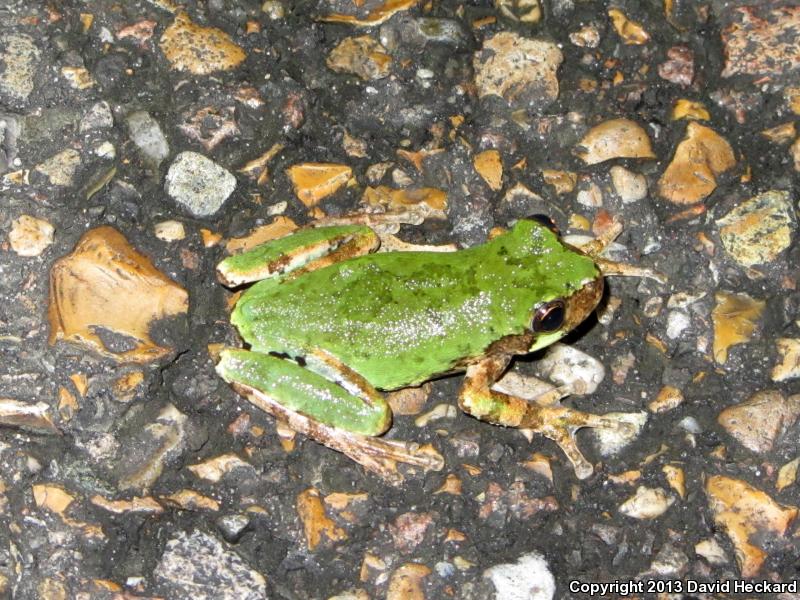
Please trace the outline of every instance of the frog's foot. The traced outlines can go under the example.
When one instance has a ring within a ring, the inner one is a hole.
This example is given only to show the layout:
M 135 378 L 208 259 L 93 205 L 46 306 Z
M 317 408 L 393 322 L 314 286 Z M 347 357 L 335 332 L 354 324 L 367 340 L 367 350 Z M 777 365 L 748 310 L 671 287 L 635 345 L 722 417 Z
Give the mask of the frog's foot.
M 577 478 L 584 479 L 592 475 L 593 471 L 593 466 L 583 455 L 577 445 L 575 435 L 578 430 L 585 427 L 610 429 L 628 433 L 632 426 L 617 416 L 608 416 L 596 415 L 564 407 L 546 407 L 540 406 L 527 414 L 522 426 L 542 434 L 552 440 L 560 447 L 572 464 Z
M 321 355 L 312 358 L 307 365 L 324 372 L 325 376 L 302 367 L 291 361 L 260 353 L 242 350 L 224 350 L 217 368 L 218 373 L 253 404 L 298 431 L 333 449 L 341 452 L 393 485 L 399 485 L 405 479 L 397 466 L 402 463 L 424 470 L 441 470 L 444 465 L 443 458 L 433 447 L 373 437 L 384 432 L 390 426 L 391 416 L 390 409 L 380 394 L 365 381 L 350 370 Z
M 654 270 L 609 260 L 600 256 L 619 235 L 623 229 L 622 221 L 615 218 L 609 227 L 596 238 L 584 244 L 578 246 L 580 250 L 592 258 L 599 268 L 604 276 L 624 276 L 650 278 L 662 284 L 668 283 L 666 276 Z
M 368 227 L 380 235 L 397 233 L 401 225 L 421 225 L 427 218 L 437 212 L 430 208 L 425 202 L 383 212 L 370 212 L 356 213 L 339 217 L 325 217 L 315 222 L 313 227 L 330 226 L 359 225 Z
M 545 393 L 546 398 L 527 399 L 490 389 L 492 385 L 502 374 L 510 360 L 510 356 L 490 356 L 471 366 L 467 370 L 465 381 L 459 396 L 459 406 L 466 412 L 480 419 L 499 425 L 529 429 L 544 435 L 558 444 L 571 462 L 579 479 L 585 479 L 592 474 L 593 468 L 578 448 L 575 438 L 577 430 L 585 427 L 604 428 L 627 431 L 631 426 L 621 418 L 595 415 L 556 405 L 555 401 L 569 393 L 569 387 L 559 387 Z

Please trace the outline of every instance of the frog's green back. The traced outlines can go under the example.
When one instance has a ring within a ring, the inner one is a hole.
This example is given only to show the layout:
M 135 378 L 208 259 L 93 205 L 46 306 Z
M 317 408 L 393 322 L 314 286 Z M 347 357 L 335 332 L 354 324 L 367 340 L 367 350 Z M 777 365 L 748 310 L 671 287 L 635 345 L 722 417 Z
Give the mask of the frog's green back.
M 598 274 L 594 261 L 563 246 L 554 234 L 536 222 L 523 220 L 507 233 L 483 245 L 453 253 L 415 252 L 369 254 L 290 279 L 274 279 L 257 283 L 241 297 L 232 317 L 243 337 L 256 351 L 285 353 L 291 356 L 303 356 L 309 349 L 320 348 L 332 354 L 382 390 L 416 384 L 453 369 L 465 360 L 483 355 L 487 347 L 504 336 L 524 334 L 537 304 L 571 294 Z

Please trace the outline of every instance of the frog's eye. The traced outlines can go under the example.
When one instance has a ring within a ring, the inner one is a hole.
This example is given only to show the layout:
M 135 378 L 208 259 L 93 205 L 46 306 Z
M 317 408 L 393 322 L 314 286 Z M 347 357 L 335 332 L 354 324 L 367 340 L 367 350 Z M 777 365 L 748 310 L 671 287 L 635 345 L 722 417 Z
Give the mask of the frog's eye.
M 557 235 L 560 236 L 560 231 L 557 226 L 555 222 L 550 216 L 543 214 L 534 214 L 526 218 L 533 221 L 534 221 L 544 226 Z
M 536 332 L 543 332 L 547 333 L 556 331 L 561 327 L 564 321 L 566 312 L 565 305 L 563 300 L 554 300 L 542 305 L 537 309 L 532 321 L 532 329 Z

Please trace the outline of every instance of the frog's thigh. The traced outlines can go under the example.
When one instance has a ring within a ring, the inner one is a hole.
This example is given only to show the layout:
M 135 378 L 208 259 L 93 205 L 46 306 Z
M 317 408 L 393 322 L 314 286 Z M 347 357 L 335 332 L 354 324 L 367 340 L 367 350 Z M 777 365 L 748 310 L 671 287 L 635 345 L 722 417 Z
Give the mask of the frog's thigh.
M 240 383 L 255 389 L 287 409 L 304 415 L 325 425 L 363 435 L 380 435 L 391 425 L 391 410 L 381 395 L 361 378 L 354 379 L 349 373 L 335 371 L 333 366 L 324 376 L 289 360 L 285 360 L 271 355 L 245 350 L 224 350 L 216 371 L 229 383 Z
M 593 468 L 580 451 L 575 440 L 575 432 L 582 427 L 597 427 L 617 429 L 625 426 L 618 419 L 595 415 L 559 406 L 544 406 L 538 403 L 492 390 L 491 387 L 503 373 L 510 360 L 510 356 L 490 356 L 467 369 L 465 381 L 459 396 L 459 406 L 466 412 L 479 419 L 500 425 L 530 429 L 542 434 L 556 442 L 565 453 L 573 465 L 577 477 L 582 479 L 592 475 Z
M 307 272 L 354 257 L 370 253 L 377 249 L 380 244 L 380 240 L 373 230 L 366 226 L 354 225 L 343 225 L 301 230 L 285 237 L 262 244 L 246 252 L 229 257 L 219 263 L 217 270 L 220 279 L 225 285 L 234 286 L 292 272 Z

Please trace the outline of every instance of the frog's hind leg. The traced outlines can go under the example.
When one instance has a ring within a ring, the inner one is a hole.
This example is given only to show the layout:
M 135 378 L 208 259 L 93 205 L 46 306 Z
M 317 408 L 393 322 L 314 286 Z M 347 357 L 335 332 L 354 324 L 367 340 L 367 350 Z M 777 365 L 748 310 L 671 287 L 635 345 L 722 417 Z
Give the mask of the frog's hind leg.
M 253 404 L 288 424 L 291 428 L 341 452 L 392 484 L 400 484 L 404 477 L 397 469 L 398 463 L 405 463 L 426 470 L 440 470 L 443 466 L 442 456 L 430 447 L 421 447 L 416 444 L 373 437 L 384 432 L 391 425 L 391 411 L 383 396 L 361 377 L 331 357 L 320 353 L 309 356 L 305 368 L 292 361 L 253 351 L 228 349 L 222 352 L 216 371 Z
M 335 226 L 305 229 L 263 244 L 243 253 L 231 256 L 221 261 L 217 267 L 218 276 L 223 285 L 236 286 L 289 273 L 298 274 L 318 269 L 331 264 L 375 251 L 380 246 L 380 239 L 371 228 L 361 225 L 341 225 Z
M 579 479 L 585 479 L 592 474 L 593 468 L 578 448 L 575 438 L 576 430 L 586 427 L 616 429 L 626 429 L 631 426 L 620 418 L 595 415 L 552 404 L 554 393 L 559 399 L 569 394 L 568 388 L 558 388 L 544 395 L 548 397 L 531 401 L 515 396 L 495 391 L 490 388 L 504 372 L 510 360 L 510 356 L 501 355 L 488 357 L 477 363 L 468 367 L 464 384 L 459 395 L 459 406 L 466 412 L 479 419 L 499 425 L 529 429 L 544 435 L 558 444 L 568 457 Z

